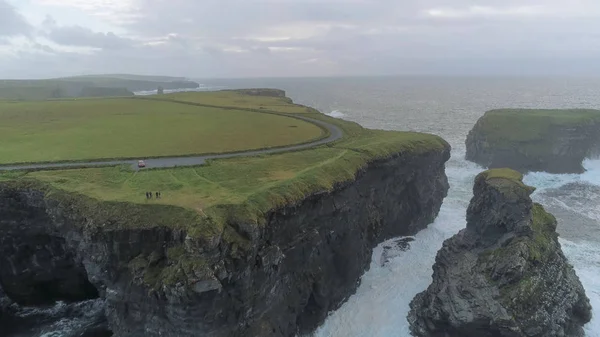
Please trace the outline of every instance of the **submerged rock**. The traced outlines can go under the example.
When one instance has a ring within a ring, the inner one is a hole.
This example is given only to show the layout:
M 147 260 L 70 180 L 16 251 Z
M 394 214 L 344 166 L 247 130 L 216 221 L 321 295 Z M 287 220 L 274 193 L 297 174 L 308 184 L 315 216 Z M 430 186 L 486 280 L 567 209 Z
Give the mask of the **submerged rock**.
M 508 167 L 524 173 L 531 171 L 543 171 L 553 173 L 581 173 L 585 171 L 582 164 L 585 158 L 596 156 L 600 154 L 600 110 L 586 110 L 582 109 L 558 110 L 510 109 L 488 111 L 478 121 L 466 139 L 466 159 L 489 168 L 499 168 Z
M 475 180 L 474 195 L 467 211 L 467 228 L 444 242 L 442 249 L 438 252 L 433 270 L 433 282 L 427 290 L 417 295 L 413 300 L 408 318 L 413 334 L 420 337 L 521 337 L 583 336 L 582 326 L 591 320 L 591 306 L 577 275 L 563 254 L 558 240 L 555 218 L 544 210 L 541 205 L 533 203 L 530 196 L 534 189 L 522 183 L 522 177 L 518 172 L 506 169 L 484 171 Z
M 391 244 L 387 244 L 383 246 L 383 251 L 380 258 L 380 265 L 383 267 L 392 259 L 399 256 L 404 252 L 408 251 L 410 248 L 410 243 L 415 241 L 414 237 L 401 237 L 403 238 L 395 239 Z

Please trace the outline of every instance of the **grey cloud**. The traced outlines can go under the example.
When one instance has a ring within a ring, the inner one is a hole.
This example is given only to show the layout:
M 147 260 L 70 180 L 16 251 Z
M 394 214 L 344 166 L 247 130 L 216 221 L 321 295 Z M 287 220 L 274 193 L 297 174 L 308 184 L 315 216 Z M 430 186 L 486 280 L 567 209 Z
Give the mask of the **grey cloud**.
M 33 45 L 33 47 L 34 49 L 48 53 L 56 53 L 56 51 L 51 47 L 50 46 L 35 42 Z
M 0 36 L 15 36 L 22 35 L 27 36 L 31 33 L 32 29 L 31 25 L 29 24 L 21 14 L 16 11 L 14 7 L 4 0 L 0 0 Z
M 545 72 L 563 71 L 575 73 L 588 66 L 591 71 L 600 71 L 594 60 L 600 57 L 600 46 L 597 34 L 600 29 L 600 4 L 593 0 L 583 0 L 573 3 L 563 0 L 531 0 L 524 4 L 521 0 L 229 0 L 138 0 L 135 13 L 123 13 L 132 20 L 119 21 L 119 28 L 128 32 L 127 38 L 110 33 L 99 33 L 86 28 L 47 20 L 43 27 L 46 37 L 61 45 L 94 47 L 100 49 L 91 55 L 67 54 L 57 51 L 45 57 L 57 63 L 69 61 L 73 71 L 138 72 L 157 71 L 168 74 L 203 77 L 349 75 L 372 74 L 500 73 Z
M 50 17 L 47 17 L 42 26 L 47 30 L 44 34 L 49 39 L 58 44 L 67 46 L 88 47 L 107 49 L 121 49 L 129 47 L 133 45 L 134 41 L 130 39 L 117 36 L 117 35 L 111 32 L 104 33 L 100 32 L 95 32 L 88 28 L 75 25 L 75 26 L 59 26 L 54 19 Z

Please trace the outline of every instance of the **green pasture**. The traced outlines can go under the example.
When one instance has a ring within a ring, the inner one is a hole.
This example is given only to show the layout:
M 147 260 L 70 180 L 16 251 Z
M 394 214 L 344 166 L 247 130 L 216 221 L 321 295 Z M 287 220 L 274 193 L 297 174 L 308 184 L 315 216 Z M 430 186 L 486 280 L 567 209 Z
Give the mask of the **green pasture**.
M 113 158 L 139 158 L 241 151 L 302 143 L 322 137 L 324 131 L 313 124 L 289 117 L 245 111 L 196 106 L 160 101 L 121 98 L 117 99 L 87 99 L 35 102 L 0 102 L 0 164 L 36 162 L 86 160 Z
M 117 99 L 97 102 L 110 106 L 118 106 L 125 103 L 141 108 L 126 110 L 131 119 L 121 130 L 129 130 L 140 123 L 159 133 L 170 132 L 171 138 L 157 137 L 164 152 L 157 152 L 158 145 L 148 146 L 147 141 L 152 141 L 153 133 L 146 131 L 138 133 L 143 140 L 137 146 L 155 155 L 167 153 L 174 154 L 186 147 L 194 152 L 216 152 L 227 144 L 229 149 L 273 145 L 278 141 L 297 142 L 321 136 L 321 130 L 315 126 L 284 116 L 182 104 L 151 99 L 179 100 L 201 104 L 254 109 L 282 112 L 299 112 L 308 117 L 325 121 L 338 126 L 344 131 L 344 137 L 336 142 L 305 150 L 267 155 L 214 160 L 203 166 L 135 171 L 125 166 L 117 167 L 28 172 L 9 172 L 0 174 L 0 181 L 43 184 L 55 195 L 85 196 L 90 199 L 73 197 L 68 202 L 85 204 L 73 206 L 87 210 L 94 216 L 122 213 L 127 226 L 147 226 L 146 218 L 156 218 L 155 225 L 184 226 L 197 235 L 229 233 L 226 224 L 243 222 L 260 224 L 268 210 L 297 202 L 316 192 L 329 191 L 337 184 L 353 180 L 361 169 L 373 161 L 397 155 L 416 155 L 430 151 L 441 151 L 449 145 L 438 136 L 419 133 L 386 131 L 365 129 L 355 123 L 329 117 L 312 109 L 296 105 L 285 99 L 269 97 L 244 96 L 233 92 L 210 93 L 191 93 L 154 96 L 149 99 Z M 105 149 L 107 145 L 97 146 L 97 151 L 106 151 L 103 156 L 115 157 L 118 149 L 123 153 L 132 153 L 132 148 L 115 141 L 115 149 Z M 42 126 L 31 126 L 18 114 L 13 114 L 19 129 L 34 128 L 42 130 Z M 162 198 L 149 200 L 144 196 L 147 191 L 161 191 Z M 44 120 L 46 108 L 31 116 L 32 120 Z M 87 123 L 73 122 L 74 132 L 83 126 L 92 127 Z M 99 113 L 109 124 L 114 126 L 114 118 Z M 161 122 L 139 122 L 153 119 L 147 116 L 160 116 Z M 190 144 L 182 140 L 192 135 L 199 138 Z M 83 120 L 89 120 L 74 109 L 70 112 Z M 232 123 L 240 124 L 235 132 L 231 129 Z M 102 109 L 117 114 L 118 108 Z M 169 214 L 168 219 L 160 218 L 167 209 Z M 199 217 L 191 221 L 190 210 Z M 65 127 L 54 134 L 64 135 Z M 202 139 L 210 139 L 209 144 L 202 144 Z M 56 102 L 67 106 L 73 102 Z M 30 149 L 21 151 L 31 156 Z M 55 123 L 49 116 L 46 123 Z M 67 109 L 59 109 L 62 115 Z M 131 141 L 138 139 L 129 135 Z M 154 217 L 151 210 L 158 212 Z M 211 127 L 202 124 L 212 123 Z

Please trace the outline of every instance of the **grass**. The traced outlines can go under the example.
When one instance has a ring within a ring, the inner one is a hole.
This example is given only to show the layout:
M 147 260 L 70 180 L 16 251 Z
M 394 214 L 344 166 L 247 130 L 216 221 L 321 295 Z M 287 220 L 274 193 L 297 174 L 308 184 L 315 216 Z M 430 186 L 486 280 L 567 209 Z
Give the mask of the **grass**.
M 188 92 L 174 93 L 161 96 L 161 98 L 218 106 L 223 106 L 252 109 L 266 110 L 275 111 L 283 113 L 314 113 L 315 110 L 301 105 L 291 104 L 290 98 L 282 97 L 258 96 L 252 96 L 233 91 L 222 91 L 218 92 Z
M 233 216 L 259 222 L 262 214 L 273 208 L 296 202 L 316 191 L 331 190 L 335 184 L 353 179 L 357 171 L 370 161 L 404 151 L 416 152 L 434 147 L 443 148 L 443 142 L 428 135 L 379 131 L 371 131 L 372 135 L 349 142 L 341 142 L 330 147 L 326 146 L 310 150 L 253 157 L 244 157 L 213 161 L 205 166 L 176 168 L 136 172 L 124 167 L 97 168 L 57 171 L 41 171 L 28 173 L 23 176 L 47 183 L 58 188 L 87 195 L 97 199 L 145 204 L 159 204 L 179 206 L 221 219 Z M 145 191 L 162 191 L 163 199 L 145 200 Z M 239 205 L 236 215 L 222 210 L 222 205 Z
M 29 101 L 62 97 L 65 95 L 65 91 L 55 86 L 45 86 L 41 85 L 23 86 L 8 86 L 4 87 L 0 85 L 0 100 L 8 100 Z
M 191 235 L 202 236 L 214 233 L 223 233 L 226 240 L 237 241 L 241 247 L 243 239 L 228 229 L 227 224 L 242 221 L 260 225 L 264 220 L 264 214 L 272 209 L 295 203 L 314 193 L 332 190 L 337 184 L 353 180 L 358 172 L 372 161 L 400 154 L 412 154 L 416 155 L 430 151 L 442 151 L 448 147 L 447 143 L 439 137 L 420 133 L 371 130 L 365 129 L 354 123 L 329 117 L 313 111 L 305 115 L 338 125 L 346 133 L 342 139 L 334 143 L 307 150 L 251 157 L 243 157 L 212 161 L 203 166 L 141 171 L 137 172 L 125 167 L 96 168 L 29 172 L 11 172 L 0 174 L 0 181 L 33 181 L 43 184 L 52 190 L 58 190 L 106 202 L 125 205 L 173 207 L 192 211 L 200 217 L 192 221 L 185 220 L 177 223 L 186 223 Z M 222 93 L 188 93 L 189 101 L 214 104 L 223 98 Z M 162 191 L 162 199 L 146 200 L 145 191 Z M 142 226 L 136 215 L 123 222 L 124 226 Z M 168 102 L 141 101 L 155 107 L 156 103 L 173 104 Z M 261 114 L 242 112 L 242 116 Z M 288 102 L 290 112 L 296 107 Z M 251 109 L 254 103 L 242 106 Z M 192 110 L 197 107 L 181 105 Z M 231 102 L 225 101 L 226 106 L 231 106 Z
M 189 238 L 209 243 L 218 237 L 229 246 L 229 255 L 235 258 L 245 256 L 249 248 L 249 241 L 232 226 L 239 223 L 264 225 L 266 213 L 273 209 L 296 203 L 315 193 L 333 190 L 336 185 L 354 180 L 358 172 L 374 161 L 397 155 L 416 155 L 448 149 L 449 145 L 439 137 L 421 133 L 368 130 L 357 124 L 329 117 L 309 108 L 294 105 L 287 99 L 268 97 L 245 96 L 232 92 L 161 95 L 159 99 L 177 100 L 208 105 L 236 106 L 241 109 L 296 113 L 336 125 L 344 131 L 344 138 L 333 143 L 306 150 L 251 157 L 243 157 L 211 161 L 203 166 L 137 171 L 125 166 L 113 167 L 27 172 L 0 172 L 0 183 L 14 186 L 18 188 L 31 187 L 44 190 L 51 203 L 72 209 L 85 219 L 92 219 L 105 230 L 127 228 L 166 227 L 185 230 Z M 151 288 L 157 289 L 164 285 L 171 285 L 212 274 L 203 255 L 192 254 L 181 246 L 168 248 L 166 260 L 141 255 L 129 262 L 128 267 Z M 167 101 L 137 100 L 150 106 L 165 105 L 176 105 L 181 109 L 212 111 L 212 107 L 179 104 Z M 220 114 L 238 113 L 240 118 L 263 115 L 289 122 L 290 118 L 276 115 L 262 114 L 245 110 L 218 109 Z M 163 198 L 147 200 L 144 194 L 148 191 L 160 191 Z
M 498 169 L 491 169 L 480 173 L 476 179 L 484 178 L 489 184 L 497 189 L 506 196 L 510 196 L 511 199 L 515 199 L 524 194 L 529 195 L 535 191 L 535 187 L 526 185 L 522 182 L 523 176 L 521 173 L 511 169 L 505 168 L 500 168 Z
M 560 126 L 576 126 L 594 121 L 600 124 L 600 110 L 584 109 L 501 109 L 488 111 L 477 123 L 477 128 L 486 138 L 488 142 L 498 149 L 518 147 L 526 153 L 534 151 L 538 152 L 545 149 L 549 151 L 552 147 L 551 140 L 555 138 L 551 134 Z
M 123 99 L 92 99 L 37 102 L 0 102 L 0 164 L 31 162 L 63 161 L 116 158 L 137 158 L 240 151 L 302 143 L 322 137 L 324 132 L 321 128 L 309 123 L 288 117 L 244 111 L 205 107 L 198 107 L 168 102 L 121 98 Z
M 25 101 L 72 97 L 81 97 L 86 95 L 82 90 L 86 88 L 100 87 L 111 88 L 124 88 L 130 91 L 149 90 L 155 90 L 160 86 L 166 89 L 189 88 L 196 88 L 200 85 L 194 82 L 188 81 L 183 78 L 178 78 L 162 76 L 147 76 L 120 74 L 113 74 L 109 75 L 94 75 L 49 79 L 21 80 L 0 80 L 0 99 Z M 95 97 L 101 96 L 122 96 L 109 91 L 96 92 Z

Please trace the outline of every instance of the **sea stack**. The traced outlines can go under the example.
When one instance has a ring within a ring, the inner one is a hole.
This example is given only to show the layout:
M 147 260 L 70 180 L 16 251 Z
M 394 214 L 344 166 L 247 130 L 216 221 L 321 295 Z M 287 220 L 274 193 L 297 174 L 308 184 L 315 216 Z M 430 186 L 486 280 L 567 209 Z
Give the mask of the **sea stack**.
M 563 110 L 511 109 L 501 109 L 486 112 L 478 121 L 466 138 L 466 159 L 488 168 L 500 168 L 507 167 L 525 173 L 532 171 L 542 171 L 552 173 L 581 173 L 585 171 L 582 163 L 586 158 L 598 156 L 600 152 L 600 110 L 577 109 Z
M 523 184 L 521 173 L 508 169 L 496 169 L 482 172 L 475 178 L 474 194 L 467 211 L 467 227 L 445 242 L 437 255 L 433 271 L 433 281 L 427 290 L 417 295 L 411 303 L 408 319 L 413 335 L 420 337 L 551 337 L 555 336 L 572 337 L 584 335 L 582 326 L 591 320 L 591 306 L 577 275 L 561 251 L 556 230 L 556 219 L 541 206 L 532 202 L 530 195 L 535 189 Z

